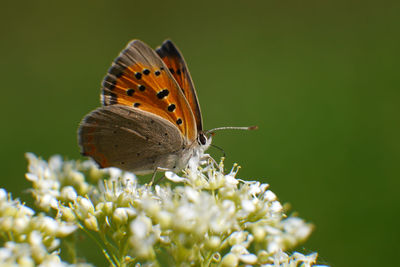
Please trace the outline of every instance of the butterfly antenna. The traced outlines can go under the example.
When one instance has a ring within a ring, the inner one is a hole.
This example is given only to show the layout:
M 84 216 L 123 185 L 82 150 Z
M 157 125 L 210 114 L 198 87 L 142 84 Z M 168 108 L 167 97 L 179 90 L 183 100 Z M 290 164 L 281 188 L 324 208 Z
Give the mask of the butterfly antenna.
M 225 153 L 224 149 L 216 145 L 212 144 L 211 145 L 211 146 L 219 150 L 223 153 L 223 157 L 225 158 L 226 157 L 226 153 Z
M 227 126 L 229 127 L 220 127 L 212 129 L 206 131 L 205 133 L 210 134 L 211 134 L 217 131 L 222 130 L 257 130 L 258 128 L 258 126 L 242 127 L 231 127 Z

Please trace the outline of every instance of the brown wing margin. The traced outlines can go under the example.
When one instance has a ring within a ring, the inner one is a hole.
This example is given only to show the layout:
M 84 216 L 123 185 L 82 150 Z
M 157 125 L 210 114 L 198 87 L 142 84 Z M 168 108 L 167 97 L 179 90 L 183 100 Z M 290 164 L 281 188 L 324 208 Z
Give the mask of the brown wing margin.
M 182 55 L 179 50 L 172 41 L 166 39 L 161 46 L 156 49 L 157 54 L 159 55 L 164 62 L 175 79 L 181 88 L 186 98 L 189 103 L 196 120 L 197 129 L 199 132 L 203 130 L 201 113 L 195 88 L 189 71 L 185 61 Z

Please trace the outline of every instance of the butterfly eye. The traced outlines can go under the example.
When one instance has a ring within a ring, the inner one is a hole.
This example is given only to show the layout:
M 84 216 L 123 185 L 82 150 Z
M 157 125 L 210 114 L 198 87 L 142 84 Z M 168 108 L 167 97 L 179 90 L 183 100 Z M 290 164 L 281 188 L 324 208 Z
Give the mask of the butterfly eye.
M 198 142 L 199 144 L 204 145 L 207 143 L 207 139 L 205 135 L 202 133 L 200 133 L 198 137 Z

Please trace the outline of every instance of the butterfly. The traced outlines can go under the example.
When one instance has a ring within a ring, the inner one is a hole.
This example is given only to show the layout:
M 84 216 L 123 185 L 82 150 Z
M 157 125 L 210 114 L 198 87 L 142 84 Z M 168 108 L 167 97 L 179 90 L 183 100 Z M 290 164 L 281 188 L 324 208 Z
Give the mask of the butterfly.
M 78 141 L 83 155 L 93 158 L 101 168 L 114 167 L 140 174 L 146 174 L 161 170 L 179 171 L 186 167 L 190 158 L 200 158 L 211 143 L 211 131 L 204 132 L 200 108 L 193 82 L 185 61 L 181 53 L 171 40 L 164 41 L 161 46 L 154 50 L 140 40 L 132 40 L 113 62 L 102 83 L 101 100 L 103 106 L 92 111 L 83 118 L 78 129 Z

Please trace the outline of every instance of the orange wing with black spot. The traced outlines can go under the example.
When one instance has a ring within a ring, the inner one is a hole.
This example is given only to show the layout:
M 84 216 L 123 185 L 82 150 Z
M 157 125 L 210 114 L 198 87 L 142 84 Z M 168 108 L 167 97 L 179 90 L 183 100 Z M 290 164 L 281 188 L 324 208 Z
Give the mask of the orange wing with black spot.
M 189 71 L 185 61 L 182 55 L 179 50 L 172 41 L 166 39 L 161 46 L 156 49 L 157 54 L 160 56 L 179 85 L 183 92 L 186 98 L 189 103 L 196 120 L 197 130 L 202 132 L 202 120 L 200 108 L 198 101 L 195 88 Z
M 125 105 L 155 114 L 173 123 L 188 140 L 194 140 L 197 136 L 197 126 L 195 116 L 190 105 L 177 82 L 170 72 L 168 68 L 154 50 L 144 43 L 138 40 L 133 40 L 127 46 L 114 61 L 103 81 L 102 88 L 102 102 L 104 106 L 118 104 Z

